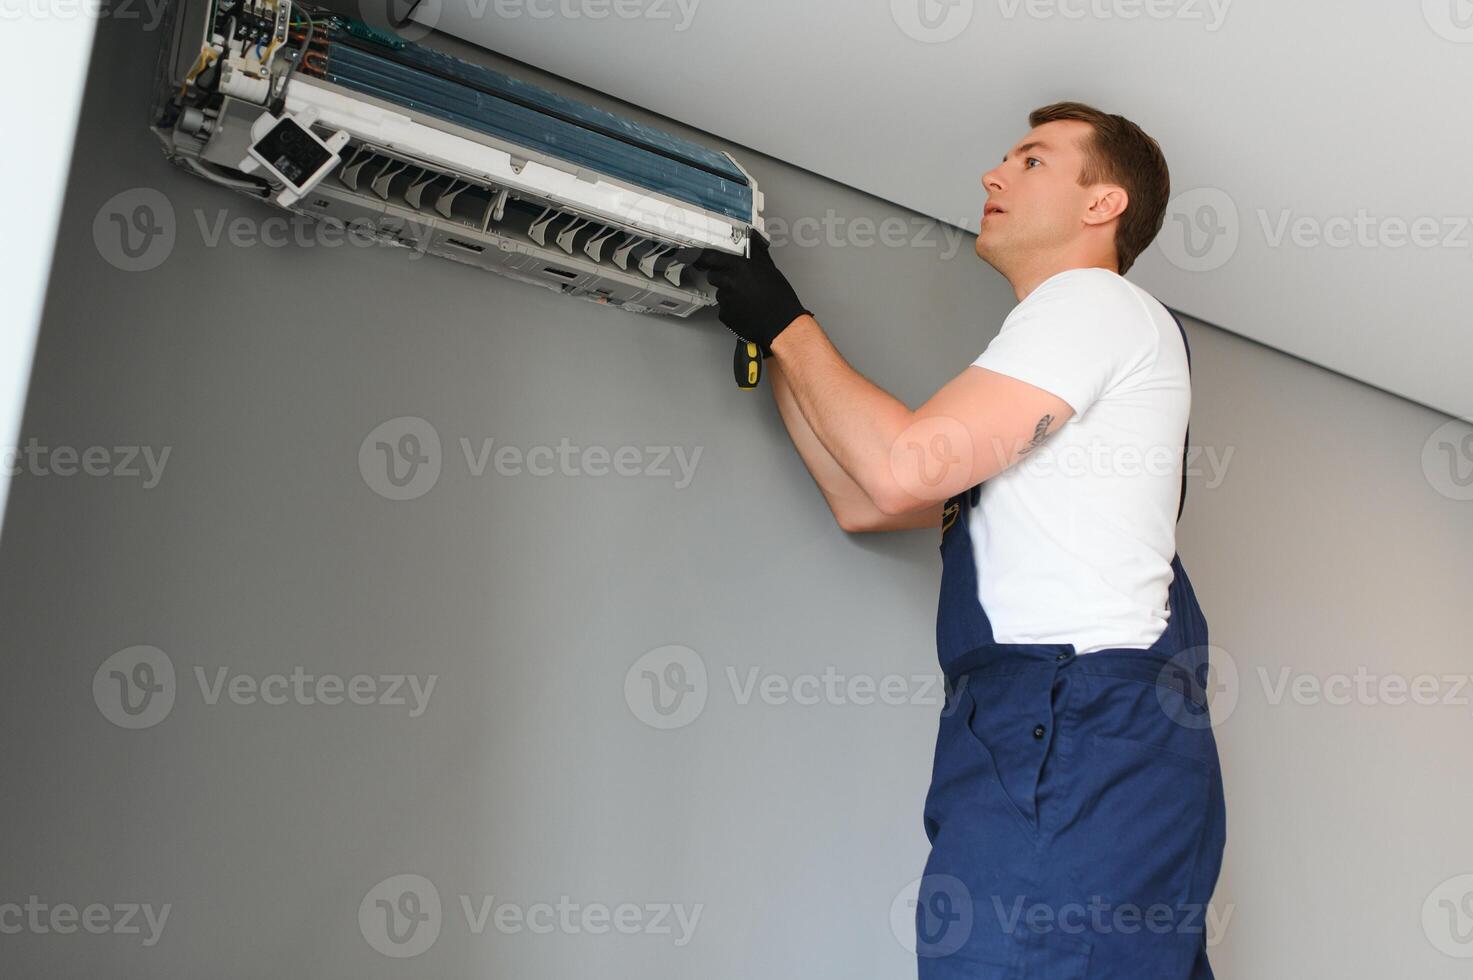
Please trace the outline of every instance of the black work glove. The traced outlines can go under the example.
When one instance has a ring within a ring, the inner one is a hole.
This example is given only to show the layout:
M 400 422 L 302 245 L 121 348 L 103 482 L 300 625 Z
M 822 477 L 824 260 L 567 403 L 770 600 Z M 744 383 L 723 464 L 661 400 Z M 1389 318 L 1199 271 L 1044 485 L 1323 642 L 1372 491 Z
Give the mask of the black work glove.
M 707 248 L 693 263 L 692 267 L 706 272 L 708 282 L 715 287 L 721 322 L 740 338 L 758 344 L 764 358 L 772 357 L 771 345 L 774 339 L 800 315 L 813 315 L 799 300 L 790 283 L 776 267 L 769 254 L 769 243 L 763 236 L 753 232 L 750 258 Z

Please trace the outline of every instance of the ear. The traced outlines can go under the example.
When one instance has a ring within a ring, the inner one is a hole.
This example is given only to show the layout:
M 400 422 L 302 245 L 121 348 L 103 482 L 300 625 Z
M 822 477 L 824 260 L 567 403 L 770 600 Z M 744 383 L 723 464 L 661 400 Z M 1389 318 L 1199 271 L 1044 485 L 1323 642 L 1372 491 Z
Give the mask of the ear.
M 1117 185 L 1101 184 L 1095 188 L 1093 197 L 1084 217 L 1085 223 L 1091 225 L 1104 224 L 1121 216 L 1125 211 L 1129 202 L 1128 195 L 1124 188 Z

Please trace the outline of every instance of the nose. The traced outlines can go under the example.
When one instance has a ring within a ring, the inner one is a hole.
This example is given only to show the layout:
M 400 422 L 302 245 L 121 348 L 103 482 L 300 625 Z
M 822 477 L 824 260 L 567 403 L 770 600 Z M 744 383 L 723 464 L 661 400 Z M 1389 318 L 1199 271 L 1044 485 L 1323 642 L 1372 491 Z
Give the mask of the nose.
M 1002 183 L 998 167 L 984 173 L 980 181 L 989 192 L 994 192 L 999 191 L 1002 187 Z

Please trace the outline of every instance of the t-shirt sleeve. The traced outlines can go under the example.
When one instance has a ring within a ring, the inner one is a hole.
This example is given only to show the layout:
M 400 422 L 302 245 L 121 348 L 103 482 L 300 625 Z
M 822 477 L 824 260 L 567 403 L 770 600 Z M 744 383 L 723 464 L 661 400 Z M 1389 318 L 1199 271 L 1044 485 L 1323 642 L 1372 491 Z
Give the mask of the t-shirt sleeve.
M 1040 286 L 1012 311 L 997 335 L 973 364 L 1017 379 L 1057 395 L 1081 415 L 1103 395 L 1154 355 L 1159 336 L 1148 314 L 1123 282 L 1083 275 L 1067 277 Z

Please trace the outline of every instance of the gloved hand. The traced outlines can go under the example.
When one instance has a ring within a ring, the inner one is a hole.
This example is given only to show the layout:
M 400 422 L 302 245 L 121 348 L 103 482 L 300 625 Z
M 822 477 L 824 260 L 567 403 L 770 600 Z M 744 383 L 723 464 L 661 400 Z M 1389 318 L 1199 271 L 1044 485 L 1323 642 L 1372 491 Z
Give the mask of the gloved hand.
M 692 264 L 694 268 L 706 271 L 709 283 L 715 287 L 720 321 L 741 339 L 757 343 L 764 358 L 772 357 L 771 344 L 780 333 L 802 314 L 813 315 L 799 300 L 789 282 L 776 267 L 769 254 L 769 243 L 762 235 L 753 233 L 750 258 L 707 248 Z

